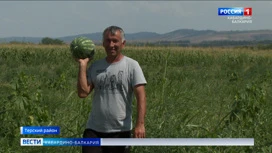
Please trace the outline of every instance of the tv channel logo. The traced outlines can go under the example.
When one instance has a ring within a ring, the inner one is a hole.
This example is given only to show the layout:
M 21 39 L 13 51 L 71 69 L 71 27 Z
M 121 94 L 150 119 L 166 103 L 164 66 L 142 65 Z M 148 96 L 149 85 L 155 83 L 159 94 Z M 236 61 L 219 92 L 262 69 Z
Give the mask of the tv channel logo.
M 231 8 L 218 8 L 218 15 L 221 16 L 252 16 L 252 8 L 250 7 L 233 7 Z
M 21 138 L 21 140 L 20 145 L 23 146 L 43 146 L 43 138 Z

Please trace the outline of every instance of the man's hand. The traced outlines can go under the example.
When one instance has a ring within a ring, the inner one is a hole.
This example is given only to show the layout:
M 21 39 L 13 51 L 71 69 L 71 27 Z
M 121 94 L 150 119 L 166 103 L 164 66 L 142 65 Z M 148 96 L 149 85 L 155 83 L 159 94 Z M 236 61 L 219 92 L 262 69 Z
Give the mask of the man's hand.
M 137 138 L 145 138 L 145 129 L 144 124 L 140 124 L 142 125 L 137 125 L 134 130 L 134 137 Z
M 87 66 L 88 62 L 92 60 L 93 59 L 87 58 L 83 59 L 79 59 L 75 58 L 75 62 L 76 60 L 80 65 L 81 66 Z
M 146 107 L 146 103 L 145 86 L 143 84 L 139 84 L 134 87 L 134 91 L 136 96 L 137 102 L 137 118 L 136 125 L 134 131 L 134 137 L 137 138 L 145 138 L 146 134 L 145 133 L 145 121 Z

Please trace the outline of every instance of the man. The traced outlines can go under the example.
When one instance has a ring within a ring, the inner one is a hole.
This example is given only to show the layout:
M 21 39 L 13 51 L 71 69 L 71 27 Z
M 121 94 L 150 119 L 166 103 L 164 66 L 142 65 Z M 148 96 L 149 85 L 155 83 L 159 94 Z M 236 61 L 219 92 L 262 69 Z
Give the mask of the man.
M 78 83 L 78 96 L 84 98 L 88 96 L 94 88 L 94 95 L 92 103 L 92 109 L 88 120 L 86 129 L 83 135 L 84 138 L 130 138 L 132 129 L 132 104 L 133 96 L 135 95 L 137 102 L 137 118 L 133 133 L 135 138 L 145 138 L 145 128 L 144 121 L 146 110 L 146 101 L 145 90 L 146 80 L 143 74 L 142 70 L 137 61 L 123 55 L 121 52 L 124 47 L 126 42 L 125 39 L 124 32 L 121 27 L 111 26 L 104 30 L 103 35 L 103 46 L 107 54 L 106 58 L 95 61 L 87 70 L 87 65 L 90 60 L 89 58 L 83 59 L 78 59 L 79 64 Z M 129 152 L 129 147 L 124 146 L 118 147 L 111 146 L 107 147 L 82 147 L 82 153 L 96 153 L 100 152 L 107 153 L 125 153 Z

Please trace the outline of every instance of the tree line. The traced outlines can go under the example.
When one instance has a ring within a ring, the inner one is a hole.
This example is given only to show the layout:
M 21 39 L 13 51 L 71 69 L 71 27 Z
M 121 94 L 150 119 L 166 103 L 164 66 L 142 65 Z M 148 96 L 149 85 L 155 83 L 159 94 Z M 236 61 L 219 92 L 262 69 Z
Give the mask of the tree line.
M 205 41 L 198 43 L 192 43 L 188 40 L 181 40 L 179 41 L 167 41 L 147 42 L 129 42 L 128 40 L 127 45 L 130 46 L 150 46 L 148 47 L 157 46 L 163 46 L 167 47 L 168 46 L 187 47 L 237 47 L 241 48 L 258 49 L 272 49 L 272 40 L 252 41 L 237 41 L 227 40 L 209 41 Z M 54 39 L 49 37 L 46 37 L 42 38 L 39 44 L 46 45 L 61 45 L 65 44 L 65 42 L 59 39 Z M 9 43 L 12 44 L 25 44 L 25 42 L 19 42 L 13 41 Z M 97 43 L 97 45 L 101 45 L 101 43 Z
M 60 45 L 65 44 L 62 40 L 58 39 L 48 38 L 50 37 L 46 37 L 42 39 L 40 43 L 40 44 L 49 45 Z
M 148 42 L 139 42 L 129 43 L 126 45 L 133 46 L 151 46 L 149 47 L 156 46 L 162 46 L 169 47 L 167 46 L 186 47 L 236 47 L 253 49 L 272 49 L 272 40 L 254 41 L 234 41 L 228 40 L 210 41 L 205 41 L 198 43 L 192 43 L 188 40 L 186 41 L 166 41 Z

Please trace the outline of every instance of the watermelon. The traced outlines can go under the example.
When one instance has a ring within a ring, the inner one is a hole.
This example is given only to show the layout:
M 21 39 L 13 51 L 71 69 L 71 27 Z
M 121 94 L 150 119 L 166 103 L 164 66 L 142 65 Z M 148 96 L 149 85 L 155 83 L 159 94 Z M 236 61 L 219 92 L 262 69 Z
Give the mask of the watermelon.
M 72 53 L 73 57 L 80 59 L 91 58 L 94 56 L 95 50 L 95 46 L 94 42 L 86 37 L 78 37 L 74 39 L 70 44 L 70 50 Z

